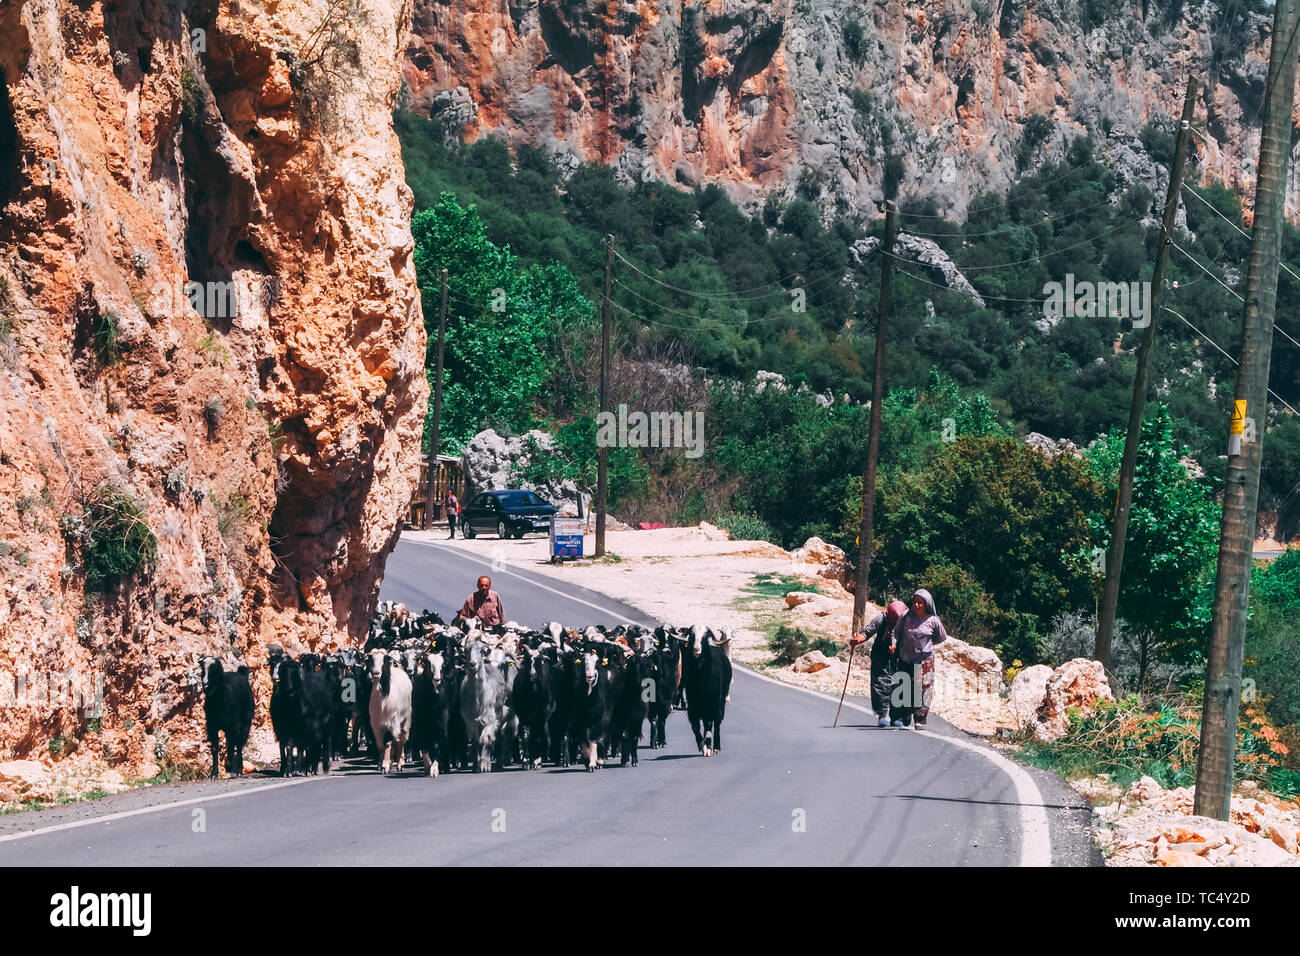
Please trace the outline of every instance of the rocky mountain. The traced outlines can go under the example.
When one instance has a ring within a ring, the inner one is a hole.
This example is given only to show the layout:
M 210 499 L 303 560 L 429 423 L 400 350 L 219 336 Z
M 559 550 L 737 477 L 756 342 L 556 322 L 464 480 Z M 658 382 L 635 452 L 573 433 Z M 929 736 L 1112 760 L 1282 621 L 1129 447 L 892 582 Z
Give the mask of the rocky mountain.
M 1165 185 L 1139 135 L 1146 124 L 1173 131 L 1189 73 L 1201 80 L 1196 147 L 1198 170 L 1243 191 L 1251 184 L 1259 140 L 1258 115 L 1265 83 L 1271 16 L 1242 6 L 1197 0 L 1174 5 L 1147 0 L 1100 4 L 1083 0 L 722 0 L 459 0 L 416 0 L 414 32 L 404 71 L 411 108 L 443 119 L 452 134 L 543 146 L 571 166 L 588 159 L 615 164 L 626 178 L 648 176 L 685 185 L 719 182 L 742 204 L 772 194 L 817 196 L 828 207 L 873 213 L 887 177 L 900 178 L 902 200 L 932 200 L 940 213 L 962 220 L 972 195 L 1011 184 L 1020 167 L 1061 155 L 1068 139 L 1087 131 L 1115 161 L 1123 177 L 1162 193 Z M 901 157 L 902 168 L 886 169 L 890 153 Z
M 391 122 L 412 15 L 406 0 L 309 0 L 294 3 L 191 0 L 65 4 L 12 0 L 0 6 L 0 530 L 0 698 L 0 759 L 42 749 L 102 748 L 104 757 L 146 773 L 152 762 L 195 756 L 202 736 L 197 654 L 218 654 L 253 665 L 262 713 L 269 697 L 265 643 L 320 649 L 363 635 L 415 476 L 427 389 L 423 369 L 425 334 L 412 257 L 411 200 Z M 104 688 L 103 711 L 81 710 L 47 699 L 70 681 Z

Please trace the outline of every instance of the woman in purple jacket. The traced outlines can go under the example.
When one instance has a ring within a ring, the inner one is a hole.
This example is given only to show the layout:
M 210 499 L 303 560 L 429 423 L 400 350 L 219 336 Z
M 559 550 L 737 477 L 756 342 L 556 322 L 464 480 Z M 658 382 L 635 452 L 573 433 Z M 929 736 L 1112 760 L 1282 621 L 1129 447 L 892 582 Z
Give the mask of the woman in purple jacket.
M 894 633 L 897 649 L 898 673 L 905 678 L 897 691 L 906 706 L 893 706 L 893 726 L 907 726 L 914 718 L 916 730 L 925 729 L 932 697 L 934 678 L 934 645 L 941 643 L 949 637 L 936 611 L 934 601 L 927 589 L 917 589 L 912 596 L 908 612 L 896 624 Z

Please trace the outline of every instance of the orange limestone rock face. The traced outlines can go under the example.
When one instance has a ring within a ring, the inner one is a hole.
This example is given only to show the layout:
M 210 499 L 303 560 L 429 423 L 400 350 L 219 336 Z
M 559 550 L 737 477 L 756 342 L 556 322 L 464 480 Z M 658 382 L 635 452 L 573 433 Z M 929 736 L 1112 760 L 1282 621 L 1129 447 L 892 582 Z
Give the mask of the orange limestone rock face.
M 254 743 L 266 722 L 268 642 L 321 650 L 363 639 L 416 473 L 427 388 L 423 370 L 425 331 L 412 258 L 411 201 L 391 120 L 411 28 L 410 2 L 371 0 L 364 20 L 346 18 L 327 0 L 255 4 L 208 0 L 147 17 L 138 4 L 13 2 L 0 5 L 0 321 L 0 679 L 0 759 L 92 753 L 131 776 L 206 753 L 198 656 L 211 654 L 251 666 L 258 707 Z
M 1148 123 L 1165 132 L 1174 130 L 1187 75 L 1205 80 L 1221 15 L 1213 5 L 1183 7 L 1179 22 L 1166 24 L 1154 7 L 1144 22 L 1125 13 L 1103 23 L 1080 24 L 1077 5 L 1065 0 L 889 0 L 873 5 L 851 0 L 676 0 L 611 3 L 607 0 L 466 0 L 456 3 L 415 0 L 413 32 L 404 70 L 412 110 L 441 118 L 449 132 L 471 140 L 486 135 L 550 150 L 566 168 L 591 159 L 614 164 L 625 179 L 650 176 L 687 187 L 716 181 L 743 205 L 811 190 L 825 207 L 874 214 L 881 199 L 885 159 L 894 153 L 905 163 L 900 195 L 960 220 L 976 194 L 1005 188 L 1020 174 L 1018 154 L 1028 116 L 1043 114 L 1053 129 L 1028 158 L 1031 166 L 1062 157 L 1071 139 L 1085 134 L 1116 167 L 1123 187 L 1139 183 L 1162 195 L 1164 175 L 1143 144 L 1141 132 Z M 1199 171 L 1249 195 L 1259 134 L 1255 108 L 1266 63 L 1272 13 L 1253 13 L 1229 29 L 1197 112 L 1208 119 L 1196 138 Z

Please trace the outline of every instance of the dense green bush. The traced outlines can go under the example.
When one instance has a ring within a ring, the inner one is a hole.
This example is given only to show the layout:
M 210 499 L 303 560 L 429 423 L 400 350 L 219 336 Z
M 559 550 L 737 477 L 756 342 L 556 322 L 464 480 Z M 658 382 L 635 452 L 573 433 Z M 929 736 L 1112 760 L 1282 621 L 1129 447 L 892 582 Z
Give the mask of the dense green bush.
M 93 492 L 82 516 L 67 516 L 63 522 L 65 531 L 83 545 L 87 591 L 110 591 L 123 580 L 137 573 L 147 573 L 154 567 L 157 557 L 157 541 L 136 498 L 120 484 L 106 482 Z
M 118 331 L 119 321 L 118 317 L 112 312 L 103 312 L 95 322 L 92 331 L 92 342 L 97 357 L 101 365 L 108 366 L 116 364 L 122 357 Z
M 777 533 L 762 519 L 752 513 L 745 514 L 733 512 L 726 512 L 716 516 L 713 523 L 729 533 L 732 540 L 774 541 Z
M 802 629 L 781 625 L 767 644 L 773 656 L 773 663 L 777 666 L 786 666 L 795 662 L 799 657 L 813 650 L 821 651 L 827 658 L 835 658 L 841 646 L 830 639 L 820 638 L 810 639 Z

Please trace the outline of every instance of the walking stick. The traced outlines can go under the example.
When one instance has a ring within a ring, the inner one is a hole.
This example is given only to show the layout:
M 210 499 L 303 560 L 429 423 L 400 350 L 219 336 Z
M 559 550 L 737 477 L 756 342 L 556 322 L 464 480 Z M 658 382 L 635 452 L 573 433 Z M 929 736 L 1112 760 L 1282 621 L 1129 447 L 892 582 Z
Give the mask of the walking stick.
M 833 729 L 837 727 L 838 719 L 843 702 L 847 689 L 847 685 L 852 664 L 853 656 L 856 650 L 856 644 L 850 644 L 850 656 L 846 670 L 846 675 L 843 689 L 833 725 Z

